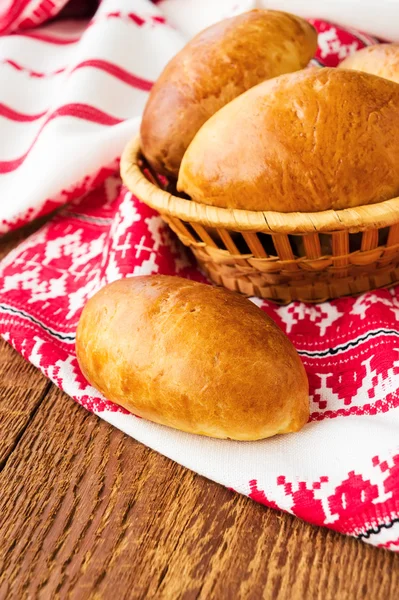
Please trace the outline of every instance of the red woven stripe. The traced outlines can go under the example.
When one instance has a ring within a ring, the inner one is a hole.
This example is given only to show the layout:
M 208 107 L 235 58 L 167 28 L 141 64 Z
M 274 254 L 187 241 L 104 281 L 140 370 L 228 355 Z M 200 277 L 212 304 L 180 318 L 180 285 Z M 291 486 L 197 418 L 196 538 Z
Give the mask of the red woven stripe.
M 45 126 L 51 121 L 58 117 L 69 116 L 107 126 L 111 126 L 123 122 L 123 120 L 112 116 L 90 105 L 78 103 L 63 105 L 49 115 L 40 128 L 27 152 L 15 159 L 7 161 L 0 161 L 0 174 L 3 174 L 11 172 L 17 169 L 25 160 L 30 152 L 33 148 Z
M 56 14 L 59 10 L 51 0 L 43 0 L 33 13 L 18 23 L 18 30 L 29 29 L 34 27 L 44 22 Z
M 14 0 L 11 5 L 2 22 L 0 22 L 0 33 L 5 33 L 9 28 L 23 12 L 27 6 L 30 2 L 30 0 Z
M 21 36 L 30 38 L 38 40 L 46 43 L 58 45 L 65 45 L 77 43 L 80 39 L 79 37 L 69 38 L 64 38 L 43 33 L 37 32 L 31 31 L 33 32 L 25 32 L 23 33 L 19 32 L 12 35 L 17 36 Z
M 93 67 L 102 70 L 133 87 L 145 91 L 150 91 L 153 84 L 151 81 L 147 80 L 128 72 L 128 71 L 117 65 L 108 61 L 101 59 L 90 59 L 80 63 L 73 68 L 72 72 L 85 67 Z
M 58 74 L 65 72 L 66 68 L 65 67 L 61 68 L 49 73 L 34 71 L 22 65 L 11 59 L 4 59 L 2 64 L 7 64 L 19 71 L 23 71 L 27 72 L 30 76 L 35 77 L 51 77 Z
M 166 21 L 165 17 L 161 16 L 152 16 L 151 18 L 153 22 L 155 22 L 161 24 L 165 24 L 166 22 Z
M 46 111 L 38 114 L 32 115 L 22 113 L 15 110 L 1 103 L 0 104 L 0 116 L 14 121 L 21 122 L 31 122 L 39 119 L 45 115 Z
M 114 63 L 101 59 L 89 59 L 76 65 L 71 72 L 73 72 L 86 67 L 90 67 L 99 69 L 135 88 L 144 91 L 150 91 L 154 83 L 131 73 Z M 66 68 L 62 68 L 50 73 L 37 72 L 22 66 L 10 59 L 5 59 L 3 62 L 10 65 L 20 71 L 27 71 L 30 76 L 39 78 L 46 77 L 50 77 L 65 72 Z
M 129 12 L 128 17 L 139 26 L 142 26 L 145 22 L 145 20 L 141 17 L 138 15 L 134 13 L 130 13 Z
M 4 62 L 9 65 L 14 67 L 16 69 L 21 71 L 24 70 L 24 67 L 23 67 L 14 61 L 10 59 L 5 59 Z

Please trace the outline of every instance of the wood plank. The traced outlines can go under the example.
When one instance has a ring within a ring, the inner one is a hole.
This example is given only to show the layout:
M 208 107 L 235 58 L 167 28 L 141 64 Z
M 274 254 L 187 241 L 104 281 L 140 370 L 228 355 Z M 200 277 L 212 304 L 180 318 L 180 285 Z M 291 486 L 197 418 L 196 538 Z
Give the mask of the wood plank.
M 323 529 L 314 528 L 290 516 L 269 510 L 181 467 L 141 445 L 78 406 L 53 386 L 38 409 L 0 476 L 0 598 L 112 598 L 221 599 L 242 598 L 293 599 L 316 598 L 322 600 L 368 598 L 387 600 L 396 598 L 399 585 L 399 556 L 366 545 Z
M 8 457 L 13 450 L 22 434 L 51 384 L 33 365 L 22 359 L 5 341 L 0 338 L 0 472 Z

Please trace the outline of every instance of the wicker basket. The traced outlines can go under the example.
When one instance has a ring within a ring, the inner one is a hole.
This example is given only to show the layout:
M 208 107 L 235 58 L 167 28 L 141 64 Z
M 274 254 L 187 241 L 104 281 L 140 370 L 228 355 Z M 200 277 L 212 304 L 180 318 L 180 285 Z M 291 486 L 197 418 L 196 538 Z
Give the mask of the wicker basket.
M 358 294 L 374 289 L 392 286 L 399 282 L 399 197 L 381 203 L 336 211 L 332 210 L 315 213 L 298 213 L 259 212 L 212 207 L 178 196 L 167 181 L 153 172 L 140 153 L 139 138 L 135 138 L 126 148 L 121 159 L 121 173 L 124 183 L 141 200 L 158 211 L 184 244 L 191 248 L 199 264 L 213 282 L 246 295 L 264 298 L 283 304 L 296 300 L 308 302 L 321 302 L 329 299 Z

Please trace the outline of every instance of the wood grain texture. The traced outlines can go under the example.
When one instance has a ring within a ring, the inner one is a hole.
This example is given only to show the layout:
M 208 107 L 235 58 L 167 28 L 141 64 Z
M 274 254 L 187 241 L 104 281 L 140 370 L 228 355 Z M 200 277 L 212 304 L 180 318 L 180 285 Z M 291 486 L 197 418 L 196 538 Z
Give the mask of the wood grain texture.
M 399 588 L 399 556 L 379 550 L 327 530 L 314 528 L 290 516 L 269 510 L 200 477 L 141 445 L 78 406 L 53 385 L 39 406 L 0 475 L 0 598 L 107 598 L 225 599 L 238 598 L 293 599 L 316 598 L 320 600 L 370 598 L 381 600 L 394 599 Z
M 23 407 L 23 423 L 1 415 L 0 448 L 7 448 L 0 479 L 0 599 L 127 599 L 206 600 L 210 599 L 291 600 L 396 600 L 399 587 L 399 556 L 324 529 L 312 527 L 290 516 L 270 510 L 201 477 L 146 448 L 86 411 L 52 385 L 47 386 L 46 380 L 4 343 L 0 341 L 0 407 Z
M 35 411 L 49 389 L 51 384 L 35 367 L 21 358 L 16 361 L 16 352 L 1 339 L 0 349 L 0 472 L 3 467 L 9 455 L 13 450 Z

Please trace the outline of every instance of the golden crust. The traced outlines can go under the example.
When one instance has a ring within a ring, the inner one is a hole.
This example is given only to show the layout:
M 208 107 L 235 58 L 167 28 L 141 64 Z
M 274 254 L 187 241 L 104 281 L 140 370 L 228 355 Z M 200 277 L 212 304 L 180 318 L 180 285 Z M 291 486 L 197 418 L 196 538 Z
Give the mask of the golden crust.
M 199 202 L 216 206 L 258 211 L 307 212 L 346 208 L 383 201 L 399 195 L 399 84 L 371 75 L 349 70 L 324 68 L 307 70 L 282 76 L 262 83 L 243 94 L 224 107 L 204 124 L 185 153 L 179 175 L 178 188 Z
M 376 75 L 393 81 L 399 83 L 399 43 L 386 43 L 367 47 L 360 50 L 345 59 L 339 66 L 341 68 L 356 70 Z
M 147 159 L 158 172 L 177 176 L 183 154 L 196 133 L 206 120 L 223 106 L 243 92 L 260 82 L 280 74 L 298 70 L 305 67 L 317 49 L 317 34 L 313 27 L 302 19 L 279 11 L 254 10 L 220 22 L 201 32 L 178 53 L 168 64 L 152 89 L 143 116 L 140 133 L 142 149 Z
M 254 440 L 300 429 L 309 418 L 308 381 L 303 365 L 291 342 L 266 314 L 245 298 L 227 291 L 176 277 L 153 276 L 123 279 L 106 286 L 89 301 L 83 311 L 77 330 L 76 348 L 79 364 L 87 380 L 109 399 L 138 415 L 155 422 L 189 432 L 213 437 L 243 440 Z

